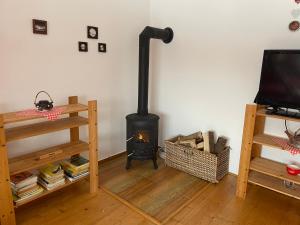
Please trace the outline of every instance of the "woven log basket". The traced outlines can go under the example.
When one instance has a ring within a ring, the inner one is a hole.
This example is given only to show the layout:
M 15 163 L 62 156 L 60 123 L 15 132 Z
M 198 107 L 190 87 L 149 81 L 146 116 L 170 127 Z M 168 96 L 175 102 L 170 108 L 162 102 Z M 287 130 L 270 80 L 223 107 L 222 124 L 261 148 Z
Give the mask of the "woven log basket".
M 177 144 L 176 143 L 179 136 L 165 141 L 166 157 L 165 161 L 166 165 L 172 167 L 190 174 L 213 183 L 217 183 L 228 173 L 229 165 L 229 157 L 230 147 L 227 147 L 217 155 L 207 152 L 202 151 L 189 147 Z

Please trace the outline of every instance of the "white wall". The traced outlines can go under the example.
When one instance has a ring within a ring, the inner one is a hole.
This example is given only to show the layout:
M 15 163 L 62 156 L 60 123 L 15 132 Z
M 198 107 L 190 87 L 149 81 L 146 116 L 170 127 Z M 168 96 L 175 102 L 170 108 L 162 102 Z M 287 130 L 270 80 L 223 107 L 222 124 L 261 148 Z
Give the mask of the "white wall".
M 121 0 L 80 0 L 76 1 L 68 0 L 63 1 L 53 0 L 34 1 L 0 0 L 0 7 L 0 93 L 0 112 L 6 112 L 29 108 L 33 107 L 33 99 L 38 90 L 47 90 L 52 96 L 56 104 L 65 104 L 69 95 L 78 95 L 81 101 L 85 102 L 89 99 L 97 99 L 99 106 L 99 130 L 101 159 L 125 150 L 125 115 L 136 111 L 137 97 L 138 34 L 149 21 L 149 1 L 129 0 L 125 1 Z M 67 141 L 68 132 L 61 132 L 36 138 L 35 138 L 9 145 L 10 156 L 21 154 L 37 148 Z M 32 18 L 48 20 L 48 35 L 33 35 L 32 30 Z M 99 40 L 86 39 L 86 25 L 99 26 Z M 89 53 L 79 53 L 77 45 L 77 41 L 89 41 Z M 107 43 L 108 52 L 104 54 L 97 53 L 97 45 L 100 41 Z
M 161 140 L 182 133 L 187 134 L 199 130 L 206 130 L 211 129 L 230 138 L 230 144 L 232 148 L 231 157 L 230 172 L 237 172 L 240 152 L 245 104 L 253 102 L 259 83 L 262 58 L 264 49 L 299 48 L 300 32 L 293 33 L 288 30 L 288 25 L 292 18 L 291 11 L 298 7 L 293 1 L 271 0 L 257 0 L 245 1 L 229 0 L 225 1 L 197 0 L 151 0 L 151 22 L 153 26 L 164 27 L 169 26 L 173 28 L 175 34 L 173 42 L 168 45 L 155 41 L 152 50 L 152 65 L 151 84 L 152 92 L 151 109 L 161 115 Z M 288 154 L 276 151 L 265 150 L 264 156 L 283 161 L 296 160 Z M 284 129 L 283 122 L 268 121 L 267 131 L 282 135 Z
M 160 27 L 172 26 L 175 33 L 174 41 L 168 46 L 159 41 L 152 41 L 151 90 L 150 111 L 160 114 L 161 140 L 180 133 L 187 134 L 197 130 L 213 129 L 219 134 L 228 136 L 232 147 L 230 171 L 236 172 L 238 167 L 245 104 L 253 101 L 258 87 L 263 49 L 270 48 L 299 48 L 299 33 L 290 33 L 286 27 L 292 18 L 291 12 L 296 6 L 293 1 L 269 0 L 235 1 L 188 0 L 184 1 L 174 0 L 143 0 L 115 0 L 61 1 L 55 0 L 33 1 L 1 0 L 0 5 L 0 112 L 31 108 L 34 95 L 38 90 L 48 90 L 57 104 L 65 103 L 68 95 L 78 95 L 82 101 L 97 99 L 99 103 L 100 117 L 99 132 L 101 159 L 125 150 L 125 115 L 136 111 L 137 99 L 138 33 L 151 21 L 152 25 Z M 21 154 L 42 146 L 48 146 L 58 142 L 65 142 L 68 137 L 67 131 L 30 139 L 10 145 L 10 156 Z M 108 44 L 108 54 L 98 54 L 97 49 L 97 41 L 86 39 L 86 25 L 99 26 L 100 40 Z M 31 23 L 32 18 L 48 20 L 49 35 L 45 36 L 32 34 Z M 266 150 L 263 155 L 283 161 L 294 160 L 290 155 Z M 272 122 L 266 127 L 270 132 L 282 134 L 284 123 Z M 77 42 L 81 40 L 89 42 L 89 53 L 81 53 L 77 51 Z

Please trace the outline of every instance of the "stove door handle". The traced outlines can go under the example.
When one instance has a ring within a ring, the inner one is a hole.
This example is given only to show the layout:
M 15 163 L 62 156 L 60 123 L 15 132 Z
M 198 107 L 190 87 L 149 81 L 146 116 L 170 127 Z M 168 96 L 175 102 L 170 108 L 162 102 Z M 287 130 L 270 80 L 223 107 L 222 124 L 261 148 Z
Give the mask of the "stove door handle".
M 135 137 L 131 137 L 127 139 L 126 142 L 132 141 L 131 140 Z

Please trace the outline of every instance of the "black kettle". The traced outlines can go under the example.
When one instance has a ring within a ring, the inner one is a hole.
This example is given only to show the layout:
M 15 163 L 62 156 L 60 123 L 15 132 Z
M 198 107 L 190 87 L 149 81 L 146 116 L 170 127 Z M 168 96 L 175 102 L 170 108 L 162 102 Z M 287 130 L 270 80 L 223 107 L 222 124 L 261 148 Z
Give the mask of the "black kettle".
M 48 111 L 52 109 L 53 107 L 53 101 L 49 94 L 45 91 L 42 91 L 38 92 L 35 98 L 34 104 L 36 108 L 40 111 L 44 111 L 44 110 Z M 48 94 L 49 100 L 41 100 L 37 102 L 37 100 L 38 96 L 42 93 L 45 93 L 47 96 Z

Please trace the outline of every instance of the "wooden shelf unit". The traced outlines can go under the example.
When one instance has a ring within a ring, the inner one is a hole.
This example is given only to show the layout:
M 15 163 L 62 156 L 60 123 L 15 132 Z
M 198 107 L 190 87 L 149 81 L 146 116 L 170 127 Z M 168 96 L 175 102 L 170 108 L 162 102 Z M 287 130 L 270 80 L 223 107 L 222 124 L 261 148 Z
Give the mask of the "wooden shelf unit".
M 0 225 L 16 225 L 14 208 L 16 208 L 37 199 L 44 197 L 49 194 L 82 180 L 88 177 L 84 177 L 76 181 L 72 182 L 66 180 L 66 184 L 50 191 L 46 190 L 41 194 L 24 201 L 14 204 L 10 184 L 10 176 L 22 172 L 39 168 L 50 163 L 69 158 L 74 155 L 77 155 L 83 152 L 89 152 L 90 168 L 89 181 L 90 179 L 90 193 L 96 195 L 99 183 L 98 176 L 98 162 L 97 107 L 97 100 L 88 101 L 88 105 L 78 104 L 78 96 L 70 96 L 68 105 L 60 106 L 62 111 L 63 116 L 68 114 L 68 117 L 61 117 L 54 121 L 33 122 L 36 119 L 42 119 L 43 117 L 38 115 L 36 116 L 24 115 L 19 112 L 15 112 L 0 114 Z M 44 134 L 63 130 L 70 129 L 70 142 L 65 144 L 54 146 L 17 157 L 8 159 L 8 155 L 7 142 L 13 141 Z M 79 126 L 88 125 L 88 142 L 80 141 Z M 30 121 L 30 124 L 8 128 L 5 125 L 15 123 L 22 121 Z M 87 112 L 88 118 L 79 116 L 79 112 Z
M 288 120 L 296 122 L 300 122 L 300 119 L 292 118 L 283 116 L 271 115 L 267 114 L 264 106 L 252 104 L 248 104 L 246 107 L 243 134 L 239 171 L 237 182 L 236 196 L 244 199 L 246 197 L 247 187 L 247 182 L 252 183 L 266 188 L 295 198 L 300 200 L 300 177 L 289 175 L 286 170 L 286 166 L 284 164 L 267 159 L 261 157 L 262 146 L 267 146 L 275 149 L 284 150 L 278 144 L 273 141 L 274 138 L 279 138 L 285 140 L 285 138 L 278 137 L 264 133 L 265 122 L 266 118 L 270 118 L 284 120 Z M 288 188 L 284 186 L 284 181 L 294 182 L 294 188 Z

